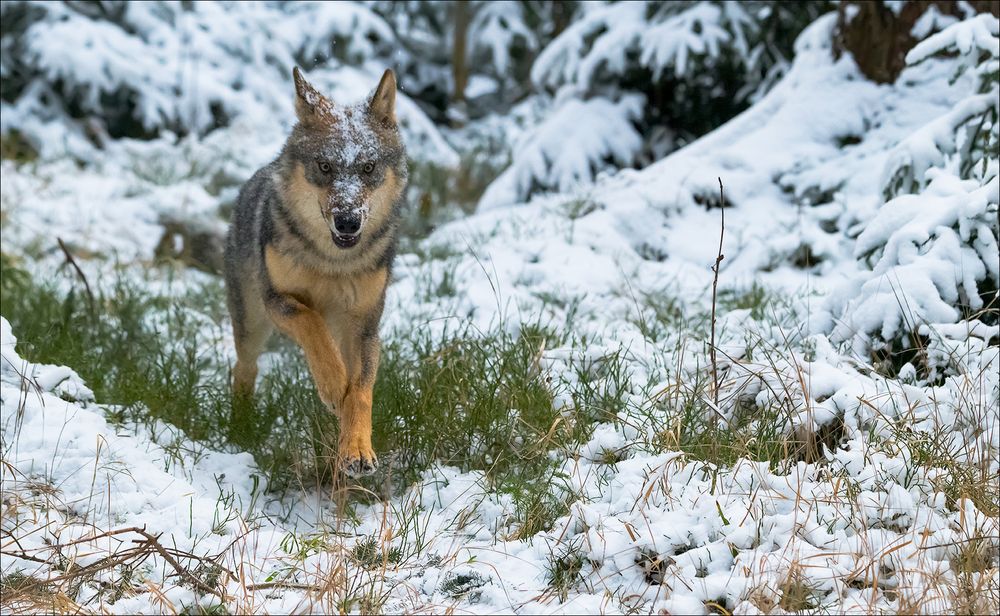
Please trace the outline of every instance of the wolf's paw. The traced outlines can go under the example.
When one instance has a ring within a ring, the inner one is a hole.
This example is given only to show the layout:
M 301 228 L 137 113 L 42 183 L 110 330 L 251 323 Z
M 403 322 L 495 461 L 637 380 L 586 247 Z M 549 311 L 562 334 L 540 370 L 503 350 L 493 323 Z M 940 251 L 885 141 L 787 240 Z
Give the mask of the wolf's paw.
M 373 474 L 378 469 L 378 461 L 373 451 L 369 449 L 367 452 L 361 452 L 349 453 L 342 456 L 340 466 L 343 473 L 352 478 L 357 478 Z

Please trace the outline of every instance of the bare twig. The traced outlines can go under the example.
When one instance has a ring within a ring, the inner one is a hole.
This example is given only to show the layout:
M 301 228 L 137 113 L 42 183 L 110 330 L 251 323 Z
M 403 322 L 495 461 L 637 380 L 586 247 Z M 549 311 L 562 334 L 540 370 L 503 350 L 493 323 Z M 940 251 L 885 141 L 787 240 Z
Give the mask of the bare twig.
M 0 555 L 8 557 L 15 557 L 30 561 L 48 565 L 52 564 L 48 560 L 30 555 L 23 551 L 19 551 L 11 552 L 0 550 Z
M 927 550 L 961 545 L 974 542 L 992 540 L 994 541 L 1000 539 L 1000 536 L 978 536 L 946 543 L 918 547 L 919 550 Z
M 710 351 L 710 358 L 712 370 L 714 403 L 718 408 L 720 386 L 718 375 L 716 349 L 716 323 L 717 289 L 721 262 L 724 258 L 722 251 L 725 226 L 725 201 L 722 180 L 719 176 L 721 224 L 719 245 L 715 262 L 712 268 L 713 273 Z
M 83 283 L 87 296 L 91 315 L 95 314 L 95 299 L 88 281 L 85 275 L 72 254 L 62 239 L 57 237 L 57 242 L 66 258 L 66 262 L 71 265 Z
M 255 592 L 274 589 L 304 590 L 307 591 L 317 591 L 321 589 L 321 586 L 314 584 L 308 584 L 289 582 L 267 582 L 263 583 L 246 585 L 246 590 L 250 592 Z
M 86 543 L 96 541 L 97 539 L 109 537 L 117 535 L 135 532 L 136 533 L 142 533 L 144 529 L 139 527 L 127 527 L 94 534 L 74 540 L 45 547 L 36 549 L 48 549 L 55 550 L 82 543 Z

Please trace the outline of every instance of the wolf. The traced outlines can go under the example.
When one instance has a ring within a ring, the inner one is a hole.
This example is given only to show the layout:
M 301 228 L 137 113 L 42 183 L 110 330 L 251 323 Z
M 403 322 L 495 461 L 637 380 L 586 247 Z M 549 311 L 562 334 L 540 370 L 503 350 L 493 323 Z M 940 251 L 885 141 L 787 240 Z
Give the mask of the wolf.
M 257 171 L 242 187 L 236 203 L 224 253 L 224 275 L 237 355 L 232 377 L 234 399 L 253 396 L 258 358 L 275 329 L 288 336 L 302 349 L 321 401 L 339 418 L 338 467 L 350 477 L 372 474 L 378 465 L 371 441 L 373 390 L 380 354 L 379 327 L 396 246 L 407 175 L 405 151 L 395 113 L 396 78 L 392 70 L 386 70 L 372 95 L 353 105 L 336 104 L 309 83 L 296 66 L 293 70 L 297 121 L 276 160 Z

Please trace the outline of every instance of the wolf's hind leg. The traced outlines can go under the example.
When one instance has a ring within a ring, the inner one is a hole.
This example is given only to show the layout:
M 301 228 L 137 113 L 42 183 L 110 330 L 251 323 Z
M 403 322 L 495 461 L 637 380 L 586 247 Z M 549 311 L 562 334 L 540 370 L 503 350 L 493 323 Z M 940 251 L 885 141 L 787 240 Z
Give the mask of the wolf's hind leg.
M 253 396 L 258 369 L 257 361 L 264 348 L 272 329 L 269 323 L 256 330 L 252 330 L 244 339 L 237 338 L 236 346 L 237 350 L 237 361 L 233 370 L 233 380 L 232 384 L 234 395 L 248 398 Z
M 242 314 L 242 320 L 238 320 L 234 314 L 233 319 L 234 336 L 237 355 L 237 361 L 233 371 L 233 392 L 235 397 L 249 399 L 254 394 L 255 382 L 258 371 L 257 361 L 265 347 L 266 343 L 273 331 L 273 326 L 261 306 L 256 310 Z
M 257 372 L 257 361 L 273 329 L 260 300 L 252 303 L 243 301 L 246 296 L 236 295 L 246 292 L 245 288 L 232 284 L 229 288 L 229 305 L 233 328 L 237 359 L 232 375 L 232 387 L 231 414 L 229 420 L 229 435 L 231 440 L 245 448 L 250 447 L 261 435 L 261 431 L 257 428 L 255 419 L 256 415 L 253 397 Z

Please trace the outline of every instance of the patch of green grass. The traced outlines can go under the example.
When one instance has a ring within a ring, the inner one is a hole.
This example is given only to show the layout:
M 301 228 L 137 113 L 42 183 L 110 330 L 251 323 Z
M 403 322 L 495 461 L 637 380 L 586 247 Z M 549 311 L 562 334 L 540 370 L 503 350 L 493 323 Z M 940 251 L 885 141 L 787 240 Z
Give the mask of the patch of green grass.
M 64 295 L 49 285 L 37 284 L 5 256 L 0 269 L 2 300 L 1 312 L 10 321 L 20 341 L 18 350 L 34 361 L 75 366 L 103 403 L 121 405 L 120 414 L 127 415 L 139 405 L 146 404 L 158 415 L 187 431 L 198 433 L 201 426 L 187 409 L 199 406 L 201 372 L 209 366 L 209 358 L 199 351 L 197 336 L 192 330 L 196 325 L 188 312 L 162 298 L 153 297 L 122 281 L 96 297 L 93 305 L 85 294 L 74 288 Z M 146 318 L 155 313 L 159 319 Z
M 399 564 L 403 559 L 403 553 L 400 548 L 384 546 L 375 535 L 369 535 L 358 541 L 350 552 L 355 563 L 364 568 L 371 569 L 380 567 L 384 564 Z
M 574 387 L 569 392 L 575 411 L 572 418 L 567 420 L 573 422 L 569 429 L 577 430 L 576 440 L 582 439 L 585 435 L 580 429 L 586 430 L 592 423 L 604 421 L 616 421 L 618 412 L 629 407 L 629 397 L 631 390 L 632 376 L 627 359 L 627 352 L 622 348 L 600 357 L 588 360 L 574 360 L 571 365 L 575 378 Z
M 726 312 L 734 310 L 749 310 L 752 318 L 759 321 L 764 320 L 773 309 L 771 306 L 775 299 L 764 286 L 754 282 L 749 289 L 724 289 L 719 291 L 718 303 L 721 312 Z
M 533 473 L 525 475 L 515 473 L 504 476 L 499 474 L 494 480 L 494 488 L 499 492 L 505 492 L 512 495 L 515 506 L 511 532 L 505 536 L 506 540 L 524 540 L 551 528 L 556 519 L 569 513 L 571 503 L 575 495 L 563 492 L 560 488 L 561 481 L 565 478 L 554 467 L 536 466 L 532 467 Z
M 870 440 L 874 445 L 883 447 L 889 453 L 904 443 L 909 452 L 913 466 L 927 470 L 942 469 L 947 472 L 935 472 L 932 481 L 935 489 L 945 495 L 947 508 L 960 509 L 960 499 L 969 498 L 979 510 L 990 516 L 1000 515 L 1000 478 L 992 471 L 985 459 L 979 464 L 972 463 L 962 450 L 965 444 L 955 444 L 950 433 L 933 430 L 916 430 L 911 426 L 918 425 L 911 412 L 899 416 L 891 425 L 891 438 L 887 439 L 876 436 Z M 960 407 L 956 411 L 960 414 L 969 414 L 967 421 L 984 425 L 990 421 L 986 416 L 977 417 L 972 409 Z
M 661 343 L 668 340 L 671 335 L 686 334 L 692 331 L 701 331 L 708 327 L 710 315 L 700 307 L 687 305 L 671 292 L 671 286 L 667 285 L 661 289 L 637 292 L 629 286 L 619 292 L 633 304 L 633 312 L 628 315 L 627 319 L 638 328 L 645 339 L 653 343 Z
M 375 390 L 374 443 L 377 451 L 395 450 L 395 463 L 409 475 L 436 460 L 465 470 L 488 469 L 500 472 L 545 456 L 539 448 L 559 413 L 553 408 L 551 386 L 540 363 L 540 351 L 554 334 L 541 328 L 526 327 L 516 336 L 499 328 L 491 332 L 476 332 L 469 326 L 461 326 L 435 339 L 426 334 L 424 328 L 416 327 L 410 334 L 386 342 Z
M 576 384 L 571 392 L 576 408 L 571 412 L 557 410 L 553 398 L 567 385 L 552 375 L 542 361 L 542 352 L 563 342 L 566 333 L 540 325 L 523 325 L 517 335 L 500 326 L 484 333 L 464 324 L 433 338 L 419 323 L 410 332 L 386 341 L 376 386 L 373 439 L 376 451 L 388 452 L 395 485 L 405 485 L 417 478 L 421 471 L 435 462 L 457 467 L 462 471 L 483 470 L 489 490 L 512 495 L 515 507 L 509 538 L 526 537 L 551 527 L 555 519 L 567 513 L 572 495 L 564 492 L 554 451 L 568 454 L 588 436 L 594 420 L 614 404 L 602 383 L 609 375 L 596 375 L 584 386 Z
M 642 303 L 636 303 L 636 316 L 631 320 L 638 327 L 644 338 L 655 343 L 664 340 L 672 330 L 676 331 L 682 328 L 685 321 L 685 313 L 677 299 L 665 293 L 660 292 L 643 294 Z
M 464 325 L 433 339 L 419 326 L 410 335 L 388 341 L 375 392 L 374 438 L 376 451 L 393 451 L 393 471 L 399 475 L 397 483 L 404 484 L 416 478 L 417 472 L 435 461 L 467 471 L 483 470 L 489 491 L 510 494 L 515 504 L 507 539 L 525 538 L 551 527 L 554 521 L 567 513 L 575 496 L 564 488 L 566 478 L 559 473 L 559 454 L 570 455 L 589 437 L 595 422 L 611 420 L 624 404 L 627 377 L 622 353 L 580 365 L 578 378 L 566 381 L 549 372 L 542 360 L 543 350 L 564 343 L 565 332 L 535 324 L 512 334 L 502 326 L 485 333 Z M 557 409 L 554 404 L 556 394 L 572 400 L 572 409 Z
M 229 365 L 220 334 L 225 326 L 221 285 L 213 281 L 177 297 L 154 296 L 139 283 L 120 279 L 95 298 L 94 307 L 78 288 L 65 293 L 35 281 L 5 256 L 2 263 L 2 312 L 21 341 L 18 350 L 33 361 L 71 366 L 78 370 L 102 404 L 109 404 L 108 419 L 124 424 L 160 419 L 180 428 L 189 438 L 217 447 L 232 444 L 254 455 L 271 491 L 327 483 L 333 476 L 332 446 L 337 421 L 322 407 L 298 348 L 279 337 L 252 404 L 233 404 L 229 383 Z M 618 421 L 619 413 L 633 405 L 630 365 L 624 349 L 600 358 L 570 363 L 571 379 L 555 378 L 542 361 L 543 350 L 565 344 L 568 333 L 551 327 L 524 325 L 516 335 L 499 326 L 483 333 L 465 324 L 433 336 L 418 322 L 410 330 L 385 341 L 374 397 L 373 440 L 394 489 L 403 489 L 435 462 L 484 472 L 490 489 L 511 494 L 516 506 L 511 537 L 531 536 L 565 513 L 573 496 L 562 491 L 556 453 L 571 455 L 597 422 Z M 685 451 L 694 458 L 724 465 L 744 456 L 777 464 L 790 456 L 782 409 L 759 409 L 728 421 L 717 419 L 708 404 L 704 370 L 696 378 L 641 397 L 650 401 L 635 410 L 657 423 L 652 448 Z M 570 399 L 572 409 L 555 409 L 554 398 Z
M 797 437 L 789 432 L 789 418 L 800 410 L 777 402 L 760 407 L 752 398 L 738 403 L 734 412 L 724 416 L 713 408 L 710 369 L 706 367 L 691 374 L 684 371 L 659 389 L 644 395 L 651 403 L 637 409 L 636 415 L 644 417 L 654 427 L 652 440 L 646 445 L 655 451 L 683 451 L 692 459 L 706 462 L 719 467 L 729 466 L 741 459 L 767 462 L 773 470 L 781 469 L 797 460 L 805 459 L 821 445 L 830 446 L 837 438 L 836 430 L 830 434 L 822 431 L 814 435 L 808 434 Z M 758 353 L 766 353 L 766 349 L 758 348 Z
M 549 555 L 547 571 L 548 586 L 558 597 L 561 602 L 565 602 L 570 592 L 584 581 L 582 573 L 586 562 L 580 546 L 574 543 L 569 543 L 562 546 L 560 550 L 554 552 Z
M 0 136 L 0 158 L 5 159 L 12 160 L 19 164 L 33 161 L 37 159 L 38 153 L 36 149 L 24 135 L 16 129 L 11 129 Z

